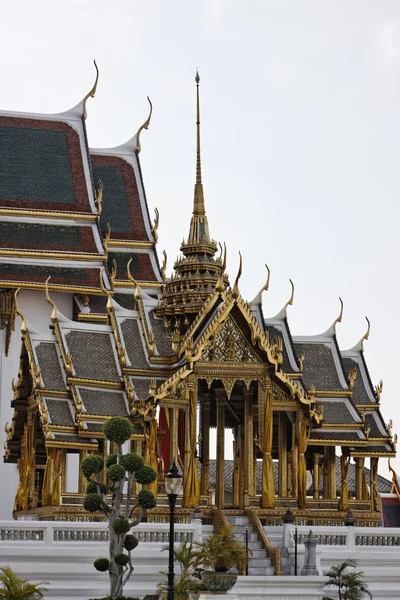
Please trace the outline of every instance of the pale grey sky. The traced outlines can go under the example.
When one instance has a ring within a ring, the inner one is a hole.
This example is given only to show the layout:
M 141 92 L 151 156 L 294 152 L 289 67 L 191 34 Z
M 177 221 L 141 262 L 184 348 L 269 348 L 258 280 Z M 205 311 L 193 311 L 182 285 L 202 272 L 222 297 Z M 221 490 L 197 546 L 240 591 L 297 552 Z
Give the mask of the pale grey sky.
M 326 330 L 339 313 L 338 295 L 344 299 L 344 319 L 337 332 L 342 350 L 354 345 L 366 331 L 365 314 L 371 319 L 371 337 L 364 347 L 373 382 L 384 379 L 382 410 L 386 422 L 392 417 L 400 435 L 400 406 L 397 381 L 400 336 L 398 267 L 400 246 L 398 233 L 400 181 L 400 3 L 396 0 L 246 0 L 168 0 L 72 0 L 3 2 L 0 29 L 1 90 L 0 109 L 56 113 L 74 106 L 88 92 L 94 79 L 93 58 L 97 59 L 101 74 L 96 98 L 89 101 L 87 126 L 91 147 L 114 146 L 128 140 L 147 117 L 147 94 L 152 98 L 154 110 L 150 131 L 143 132 L 141 160 L 150 210 L 157 206 L 161 214 L 159 250 L 167 249 L 170 268 L 189 225 L 194 182 L 195 122 L 195 68 L 200 68 L 201 88 L 203 178 L 211 235 L 228 246 L 228 270 L 233 278 L 237 270 L 239 248 L 243 256 L 242 294 L 250 301 L 265 281 L 265 261 L 271 266 L 271 289 L 264 297 L 265 316 L 274 316 L 290 296 L 289 276 L 296 286 L 295 303 L 288 311 L 292 334 L 314 334 Z

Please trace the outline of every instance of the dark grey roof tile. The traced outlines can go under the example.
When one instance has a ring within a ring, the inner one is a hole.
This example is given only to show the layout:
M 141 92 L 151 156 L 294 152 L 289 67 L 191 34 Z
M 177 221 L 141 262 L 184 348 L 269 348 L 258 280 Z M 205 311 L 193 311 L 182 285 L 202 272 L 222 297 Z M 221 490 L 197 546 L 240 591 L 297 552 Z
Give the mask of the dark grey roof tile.
M 49 413 L 50 420 L 52 425 L 69 426 L 74 426 L 75 424 L 70 408 L 69 400 L 61 398 L 54 399 L 46 398 L 45 400 Z
M 313 384 L 317 390 L 342 390 L 343 388 L 339 378 L 331 347 L 321 343 L 305 343 L 295 342 L 296 355 L 304 354 L 305 358 L 303 365 L 303 379 L 308 389 Z
M 120 391 L 109 391 L 101 388 L 95 389 L 89 389 L 78 385 L 78 391 L 81 397 L 87 413 L 93 415 L 116 416 L 128 416 L 128 412 L 124 398 L 124 393 Z
M 65 390 L 66 388 L 62 374 L 61 367 L 56 347 L 56 342 L 41 342 L 35 349 L 42 378 L 45 389 L 59 391 Z
M 118 373 L 115 356 L 113 350 L 111 337 L 108 333 L 78 330 L 73 330 L 66 333 L 66 339 L 69 351 L 72 357 L 72 361 L 77 377 L 82 378 L 115 382 L 121 379 Z
M 127 353 L 131 364 L 134 368 L 141 369 L 148 369 L 149 367 L 144 351 L 142 336 L 136 318 L 127 318 L 122 322 L 121 327 Z

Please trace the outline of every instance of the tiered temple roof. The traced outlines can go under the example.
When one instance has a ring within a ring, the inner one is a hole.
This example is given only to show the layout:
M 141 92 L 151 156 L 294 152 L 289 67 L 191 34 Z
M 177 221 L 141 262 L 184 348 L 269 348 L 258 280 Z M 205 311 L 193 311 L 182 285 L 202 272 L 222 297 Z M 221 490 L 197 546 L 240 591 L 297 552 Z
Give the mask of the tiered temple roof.
M 341 448 L 342 457 L 358 460 L 356 500 L 362 502 L 362 511 L 378 511 L 360 479 L 364 457 L 395 457 L 395 441 L 380 412 L 381 383 L 373 388 L 364 357 L 364 342 L 370 330 L 352 350 L 340 351 L 335 331 L 343 311 L 327 331 L 317 336 L 291 336 L 286 310 L 293 302 L 293 294 L 277 316 L 265 318 L 261 299 L 270 279 L 251 304 L 241 297 L 239 287 L 242 264 L 232 287 L 225 271 L 227 255 L 216 258 L 217 244 L 210 238 L 201 176 L 199 99 L 197 74 L 197 158 L 193 210 L 188 239 L 184 241 L 171 278 L 166 280 L 165 265 L 160 269 L 156 251 L 158 215 L 151 225 L 139 161 L 140 132 L 148 126 L 152 115 L 128 142 L 115 148 L 88 151 L 85 124 L 87 98 L 71 111 L 58 115 L 0 114 L 0 240 L 0 285 L 9 330 L 8 342 L 15 314 L 21 316 L 23 344 L 19 374 L 14 388 L 14 418 L 7 432 L 6 460 L 12 462 L 33 460 L 27 449 L 29 426 L 34 428 L 36 470 L 44 469 L 53 448 L 73 452 L 104 451 L 102 425 L 110 415 L 128 416 L 136 426 L 132 441 L 158 461 L 160 474 L 169 459 L 177 458 L 186 475 L 184 503 L 188 506 L 200 495 L 193 463 L 198 448 L 202 464 L 201 501 L 205 501 L 210 483 L 205 437 L 209 428 L 217 426 L 218 436 L 226 425 L 235 432 L 235 474 L 244 468 L 247 488 L 237 479 L 234 487 L 241 509 L 257 499 L 256 458 L 277 458 L 281 465 L 277 485 L 283 503 L 301 496 L 296 484 L 298 460 L 313 474 L 313 494 L 319 510 L 320 463 L 330 470 L 330 487 L 324 486 L 324 501 L 337 502 L 335 447 Z M 42 302 L 53 306 L 48 332 L 37 332 L 19 308 L 17 288 L 43 289 Z M 72 318 L 62 315 L 51 296 L 53 290 L 71 292 Z M 159 447 L 148 448 L 149 426 L 159 413 Z M 195 387 L 201 414 L 199 443 L 196 437 L 196 408 L 191 404 Z M 267 408 L 270 397 L 272 425 L 270 447 L 266 449 Z M 37 501 L 18 505 L 15 510 L 37 509 Z M 224 486 L 219 482 L 218 502 L 223 504 Z M 377 466 L 374 462 L 370 483 L 376 485 Z M 222 479 L 221 454 L 218 460 L 217 481 Z M 262 508 L 275 508 L 265 503 L 263 490 Z M 195 491 L 188 493 L 189 478 Z

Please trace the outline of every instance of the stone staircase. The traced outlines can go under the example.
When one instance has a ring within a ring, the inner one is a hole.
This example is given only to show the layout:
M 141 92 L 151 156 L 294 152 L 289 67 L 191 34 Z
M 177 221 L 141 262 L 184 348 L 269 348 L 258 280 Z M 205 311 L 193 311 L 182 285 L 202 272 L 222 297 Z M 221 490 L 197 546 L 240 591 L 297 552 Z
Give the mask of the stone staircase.
M 228 523 L 235 525 L 235 534 L 237 539 L 245 543 L 246 529 L 247 527 L 248 531 L 249 548 L 252 552 L 251 556 L 249 552 L 248 570 L 250 575 L 257 576 L 274 575 L 275 570 L 271 563 L 271 559 L 267 555 L 266 549 L 263 546 L 258 534 L 250 523 L 248 516 L 243 516 L 231 517 L 227 516 Z

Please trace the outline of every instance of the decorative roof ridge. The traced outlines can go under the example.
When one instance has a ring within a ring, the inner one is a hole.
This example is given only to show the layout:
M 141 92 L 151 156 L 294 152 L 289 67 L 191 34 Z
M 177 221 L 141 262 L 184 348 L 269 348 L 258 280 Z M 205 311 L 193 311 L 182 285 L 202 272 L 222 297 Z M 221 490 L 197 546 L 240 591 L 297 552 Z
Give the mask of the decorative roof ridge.
M 285 304 L 283 308 L 273 317 L 272 316 L 269 320 L 267 317 L 266 322 L 269 324 L 273 324 L 268 322 L 270 321 L 284 321 L 287 317 L 287 307 L 293 305 L 294 296 L 294 292 L 295 290 L 293 280 L 289 279 L 291 286 L 291 295 L 289 299 Z
M 369 339 L 370 329 L 370 322 L 368 318 L 369 317 L 365 317 L 366 320 L 368 325 L 367 326 L 367 330 L 360 340 L 356 345 L 349 349 L 341 351 L 342 355 L 348 357 L 346 356 L 350 357 L 356 354 L 359 354 L 364 352 L 364 341 Z
M 268 274 L 267 276 L 267 280 L 263 287 L 260 290 L 253 300 L 251 302 L 252 305 L 257 305 L 262 306 L 262 295 L 264 291 L 268 291 L 269 290 L 270 278 L 270 269 L 267 264 L 266 262 L 265 265 Z
M 128 262 L 127 267 L 127 271 L 128 277 L 131 283 L 135 289 L 134 296 L 138 309 L 140 320 L 143 328 L 144 334 L 145 339 L 148 352 L 150 358 L 154 356 L 156 348 L 154 334 L 151 327 L 147 321 L 146 313 L 143 301 L 143 293 L 147 297 L 149 296 L 143 292 L 137 282 L 133 277 L 130 270 L 130 265 L 132 258 Z
M 336 327 L 337 323 L 341 323 L 343 315 L 343 301 L 339 296 L 339 300 L 341 305 L 339 316 L 335 320 L 331 326 L 325 331 L 319 334 L 311 335 L 299 335 L 293 336 L 294 343 L 311 343 L 326 342 L 335 337 L 336 335 Z
M 146 121 L 139 128 L 135 134 L 123 143 L 116 146 L 104 148 L 89 148 L 89 153 L 95 155 L 103 155 L 118 156 L 122 158 L 126 156 L 133 156 L 140 152 L 141 148 L 140 141 L 140 135 L 143 129 L 148 130 L 150 124 L 152 113 L 152 104 L 149 97 L 147 97 L 150 107 L 149 115 Z

